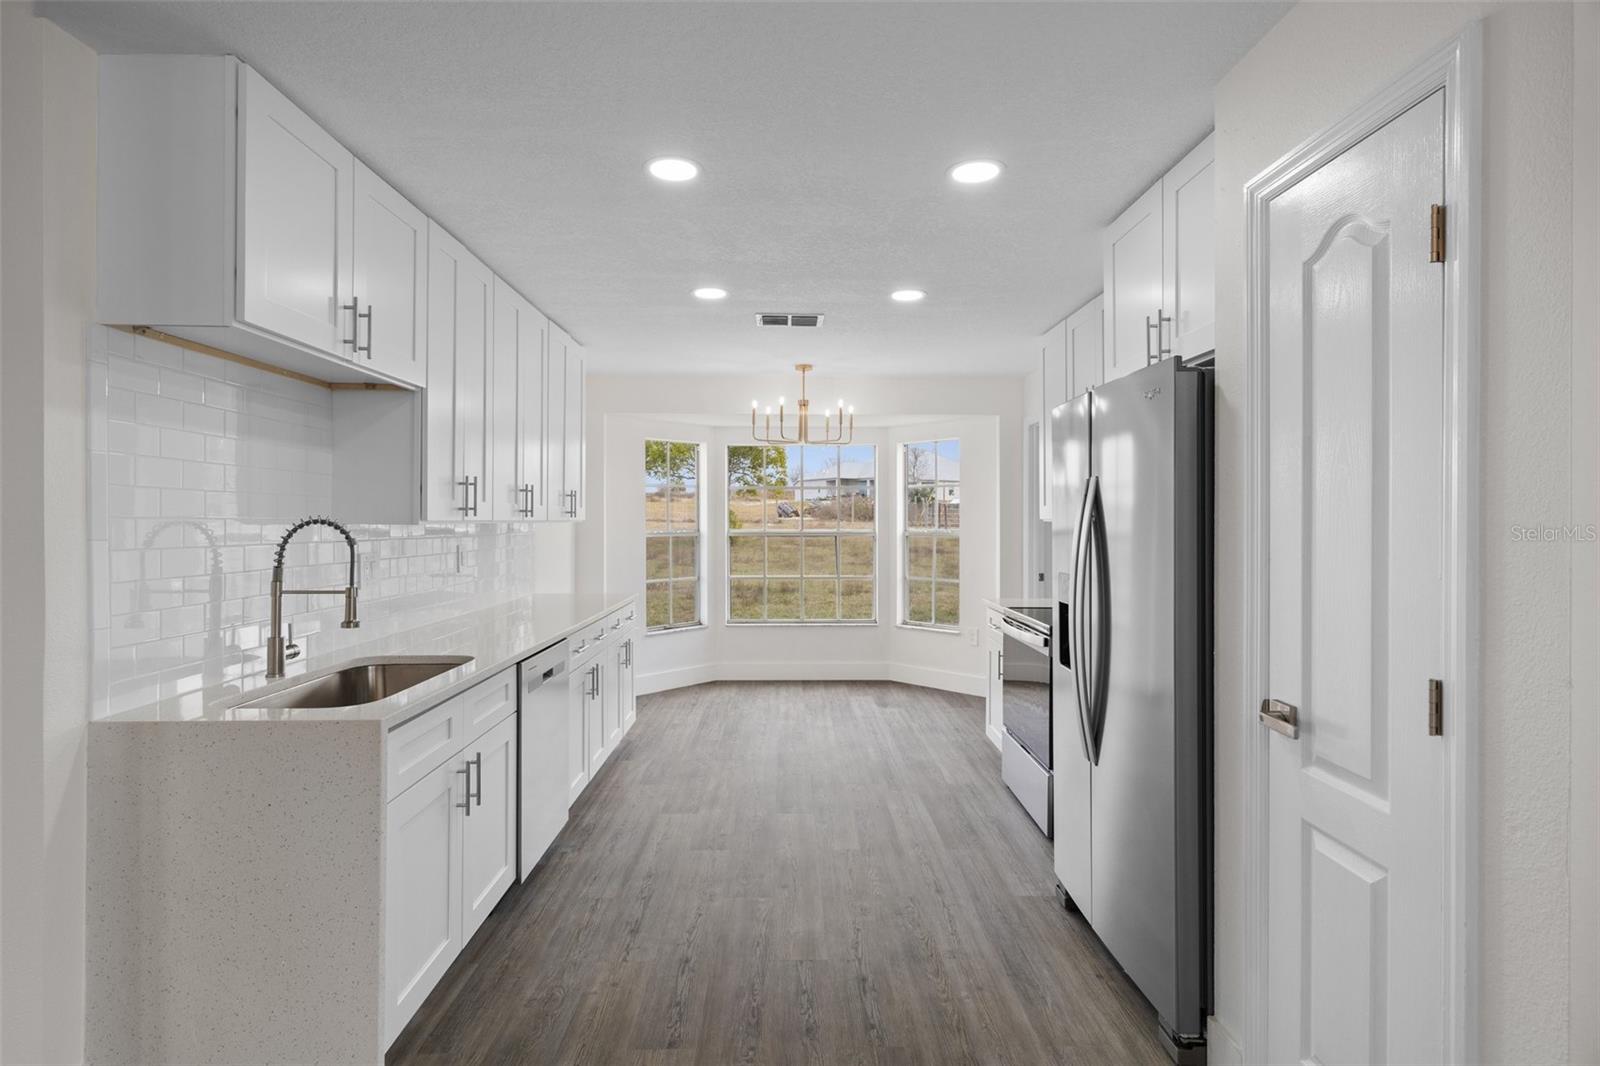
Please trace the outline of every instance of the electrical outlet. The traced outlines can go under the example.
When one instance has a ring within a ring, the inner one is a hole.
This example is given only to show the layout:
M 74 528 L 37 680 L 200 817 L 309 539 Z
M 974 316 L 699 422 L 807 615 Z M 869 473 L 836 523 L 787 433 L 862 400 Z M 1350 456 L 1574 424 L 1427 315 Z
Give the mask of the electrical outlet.
M 978 628 L 974 627 L 967 630 L 969 646 L 977 647 L 980 643 L 980 634 Z

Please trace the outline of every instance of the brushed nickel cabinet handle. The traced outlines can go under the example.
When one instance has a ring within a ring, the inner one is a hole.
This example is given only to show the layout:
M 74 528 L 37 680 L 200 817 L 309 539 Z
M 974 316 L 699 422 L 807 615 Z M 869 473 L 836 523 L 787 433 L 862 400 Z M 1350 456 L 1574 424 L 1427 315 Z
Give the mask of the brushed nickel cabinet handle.
M 371 361 L 372 323 L 372 305 L 369 304 L 366 310 L 355 315 L 358 321 L 355 335 L 359 338 L 359 320 L 365 319 L 367 324 L 367 343 L 363 346 L 356 346 L 355 351 L 359 354 L 366 354 Z
M 477 785 L 474 791 L 470 786 L 471 776 L 469 773 L 469 799 L 475 800 L 478 806 L 482 807 L 482 786 L 483 782 L 482 755 L 481 751 L 475 754 L 471 764 L 476 767 L 477 775 Z
M 1298 710 L 1296 706 L 1279 700 L 1269 698 L 1262 701 L 1258 714 L 1259 721 L 1268 728 L 1292 740 L 1298 738 Z
M 456 773 L 466 775 L 466 791 L 464 800 L 454 805 L 465 810 L 466 816 L 470 816 L 472 807 L 471 774 L 471 765 L 470 761 L 465 765 L 456 769 Z
M 351 336 L 343 339 L 342 343 L 352 349 L 352 354 L 359 352 L 358 344 L 359 330 L 359 299 L 353 296 L 351 302 L 340 306 L 340 309 L 352 312 L 351 327 Z

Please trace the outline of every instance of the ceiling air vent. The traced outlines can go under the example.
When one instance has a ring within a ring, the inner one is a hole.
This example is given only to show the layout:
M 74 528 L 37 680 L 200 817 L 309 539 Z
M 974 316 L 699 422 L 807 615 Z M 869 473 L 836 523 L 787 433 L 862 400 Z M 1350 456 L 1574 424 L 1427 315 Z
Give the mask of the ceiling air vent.
M 759 313 L 756 317 L 758 326 L 765 327 L 822 327 L 824 315 L 815 313 L 802 314 L 780 313 Z

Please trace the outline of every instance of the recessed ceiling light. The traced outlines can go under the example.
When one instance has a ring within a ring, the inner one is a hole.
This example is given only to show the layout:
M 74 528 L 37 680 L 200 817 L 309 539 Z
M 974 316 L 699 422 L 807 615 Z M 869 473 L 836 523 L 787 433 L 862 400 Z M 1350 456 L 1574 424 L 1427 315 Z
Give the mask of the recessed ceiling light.
M 702 287 L 694 290 L 692 294 L 698 299 L 711 301 L 720 300 L 726 298 L 728 294 L 726 290 L 716 287 Z
M 652 160 L 647 168 L 651 175 L 661 180 L 671 182 L 682 182 L 691 180 L 698 176 L 700 169 L 696 163 L 686 159 L 674 157 L 665 157 Z
M 955 182 L 965 184 L 976 184 L 989 182 L 999 176 L 1003 168 L 1001 163 L 990 160 L 973 160 L 959 163 L 950 169 L 950 176 Z
M 891 299 L 897 302 L 909 303 L 921 301 L 925 297 L 926 293 L 922 290 L 916 289 L 903 289 L 891 292 Z

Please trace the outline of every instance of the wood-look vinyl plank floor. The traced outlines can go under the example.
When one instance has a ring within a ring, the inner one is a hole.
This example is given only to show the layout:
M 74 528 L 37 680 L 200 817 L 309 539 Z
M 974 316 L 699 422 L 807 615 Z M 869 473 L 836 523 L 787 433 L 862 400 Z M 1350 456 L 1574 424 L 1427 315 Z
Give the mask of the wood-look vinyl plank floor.
M 389 1066 L 519 1063 L 650 1066 L 982 1064 L 1166 1063 L 1152 1011 L 1081 920 L 1056 904 L 1050 846 L 1000 782 L 998 755 L 984 737 L 981 700 L 879 681 L 707 684 L 640 699 L 637 725 L 577 803 L 552 851 L 526 882 L 513 887 L 391 1048 Z

